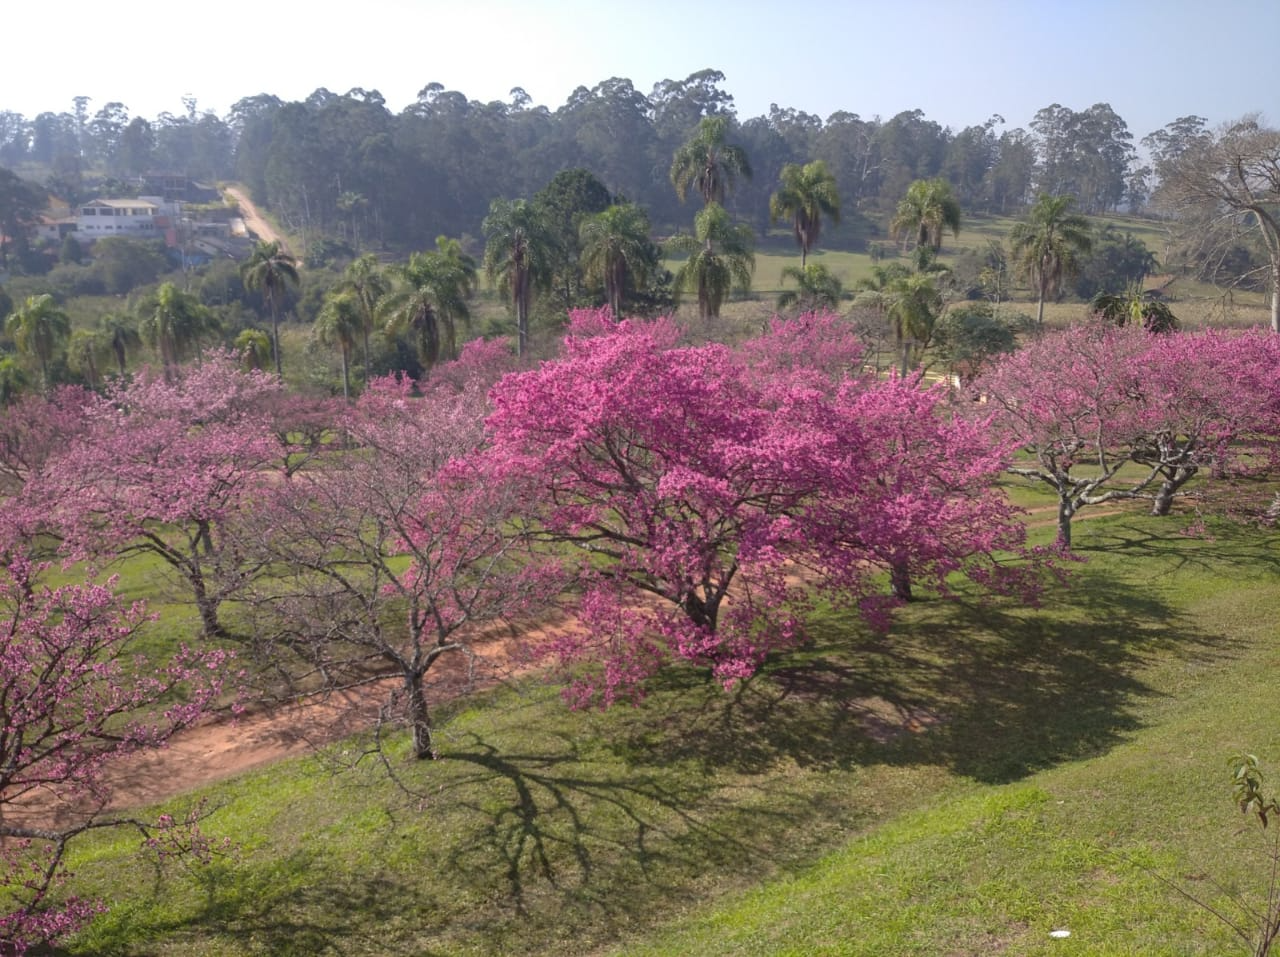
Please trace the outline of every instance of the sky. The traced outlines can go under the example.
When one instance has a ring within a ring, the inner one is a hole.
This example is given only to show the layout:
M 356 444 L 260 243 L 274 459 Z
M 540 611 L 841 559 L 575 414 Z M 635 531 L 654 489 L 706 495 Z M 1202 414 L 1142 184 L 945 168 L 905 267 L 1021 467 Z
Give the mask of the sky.
M 0 109 L 25 114 L 71 111 L 74 96 L 88 95 L 90 115 L 111 101 L 123 102 L 132 117 L 182 112 L 184 94 L 221 117 L 240 98 L 265 93 L 299 101 L 320 86 L 339 94 L 356 87 L 380 91 L 393 113 L 405 108 L 432 81 L 479 101 L 509 101 L 511 88 L 521 86 L 536 104 L 556 110 L 576 88 L 623 76 L 644 94 L 662 79 L 682 79 L 706 67 L 722 71 L 741 120 L 768 114 L 771 103 L 826 117 L 839 110 L 882 119 L 918 107 L 929 119 L 957 130 L 1000 114 L 1005 129 L 1028 125 L 1038 109 L 1057 103 L 1077 111 L 1108 102 L 1137 140 L 1183 115 L 1201 115 L 1214 125 L 1257 111 L 1272 123 L 1280 122 L 1280 90 L 1271 56 L 1280 32 L 1280 0 L 807 0 L 803 4 L 780 0 L 649 0 L 626 4 L 609 0 L 322 0 L 318 3 L 222 0 L 204 4 L 151 0 L 64 0 L 49 4 L 5 0 L 0 47 Z

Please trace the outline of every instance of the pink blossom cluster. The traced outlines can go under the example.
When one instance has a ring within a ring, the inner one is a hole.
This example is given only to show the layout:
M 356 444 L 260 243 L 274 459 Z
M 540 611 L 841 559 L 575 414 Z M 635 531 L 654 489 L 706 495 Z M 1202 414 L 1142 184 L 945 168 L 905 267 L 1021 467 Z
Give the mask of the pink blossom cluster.
M 990 480 L 1005 466 L 1006 448 L 991 445 L 982 424 L 955 419 L 944 409 L 944 392 L 859 377 L 861 348 L 839 316 L 819 315 L 773 325 L 765 335 L 736 350 L 722 345 L 678 347 L 666 325 L 579 315 L 559 359 L 505 378 L 493 389 L 483 469 L 496 480 L 514 476 L 533 477 L 527 516 L 533 534 L 555 554 L 575 554 L 583 597 L 578 627 L 558 637 L 549 650 L 577 671 L 568 695 L 574 703 L 609 702 L 639 693 L 641 681 L 666 660 L 684 659 L 707 667 L 727 683 L 753 674 L 768 654 L 801 641 L 803 620 L 813 588 L 859 605 L 878 624 L 887 605 L 909 597 L 911 580 L 945 589 L 947 575 L 981 565 L 988 579 L 998 554 L 1020 548 L 1023 528 Z M 883 600 L 878 575 L 887 569 L 895 575 L 895 595 Z
M 1021 450 L 1009 471 L 1048 486 L 1058 496 L 1059 540 L 1070 545 L 1071 519 L 1082 507 L 1126 499 L 1149 499 L 1156 514 L 1167 514 L 1175 496 L 1186 493 L 1188 483 L 1197 476 L 1220 476 L 1274 468 L 1280 431 L 1280 338 L 1268 333 L 1209 331 L 1154 335 L 1142 329 L 1087 325 L 1043 335 L 1002 359 L 973 385 L 975 394 L 985 400 L 980 413 L 1002 439 Z

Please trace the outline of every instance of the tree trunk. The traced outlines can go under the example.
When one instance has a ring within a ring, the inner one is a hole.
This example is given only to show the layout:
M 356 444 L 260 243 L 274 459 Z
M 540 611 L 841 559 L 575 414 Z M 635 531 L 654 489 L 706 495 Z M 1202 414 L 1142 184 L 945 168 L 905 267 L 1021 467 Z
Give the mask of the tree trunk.
M 1167 516 L 1170 512 L 1177 486 L 1173 481 L 1165 480 L 1161 484 L 1154 497 L 1151 513 L 1154 516 Z
M 272 309 L 272 344 L 274 361 L 277 378 L 282 379 L 282 368 L 280 344 L 278 316 L 273 302 Z
M 218 618 L 218 609 L 219 601 L 209 595 L 202 576 L 198 574 L 193 576 L 191 582 L 198 611 L 202 625 L 203 637 L 208 638 L 223 637 L 225 633 Z
M 892 561 L 890 565 L 890 578 L 893 595 L 900 600 L 907 602 L 913 601 L 912 582 L 908 564 L 903 561 Z
M 1058 543 L 1066 548 L 1070 548 L 1072 540 L 1072 530 L 1071 523 L 1076 507 L 1070 499 L 1060 497 L 1058 512 Z
M 1280 335 L 1280 257 L 1274 257 L 1271 266 L 1271 283 L 1272 287 L 1271 298 L 1271 315 L 1270 319 L 1272 332 Z
M 412 729 L 412 740 L 414 756 L 421 760 L 429 759 L 435 760 L 440 757 L 433 744 L 431 719 L 421 673 L 413 673 L 405 676 L 408 689 L 408 711 Z

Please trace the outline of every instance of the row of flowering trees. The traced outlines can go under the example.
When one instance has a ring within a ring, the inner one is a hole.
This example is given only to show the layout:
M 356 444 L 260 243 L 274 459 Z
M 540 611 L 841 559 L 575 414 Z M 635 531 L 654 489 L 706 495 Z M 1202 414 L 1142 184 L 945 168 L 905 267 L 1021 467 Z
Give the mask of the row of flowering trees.
M 840 317 L 816 314 L 780 323 L 743 345 L 684 345 L 670 320 L 616 323 L 607 311 L 574 313 L 560 355 L 533 368 L 518 368 L 502 344 L 474 344 L 423 382 L 378 380 L 353 404 L 286 395 L 276 378 L 215 357 L 173 381 L 145 375 L 100 395 L 71 390 L 22 401 L 0 428 L 0 549 L 6 558 L 0 591 L 8 632 L 0 697 L 0 819 L 12 905 L 0 928 L 10 950 L 69 930 L 100 906 L 53 894 L 66 841 L 90 827 L 151 824 L 114 816 L 102 767 L 122 753 L 159 744 L 224 699 L 231 666 L 285 689 L 336 690 L 370 685 L 382 695 L 378 726 L 408 727 L 417 757 L 436 757 L 431 718 L 432 668 L 447 655 L 470 655 L 495 623 L 534 620 L 555 604 L 572 612 L 539 651 L 569 668 L 566 696 L 574 706 L 635 698 L 658 667 L 689 662 L 730 684 L 799 641 L 816 596 L 859 611 L 875 627 L 888 627 L 891 608 L 925 589 L 943 594 L 964 574 L 984 588 L 1034 601 L 1053 555 L 1024 548 L 1024 526 L 996 482 L 1006 470 L 1036 478 L 1058 492 L 1064 544 L 1076 509 L 1111 498 L 1149 496 L 1161 512 L 1194 475 L 1269 467 L 1280 406 L 1271 338 L 1207 333 L 1154 337 L 1136 329 L 1048 334 L 1002 362 L 978 384 L 988 401 L 955 403 L 947 390 L 863 373 L 860 346 Z M 45 585 L 49 558 L 95 570 L 138 551 L 148 553 L 186 597 L 199 623 L 195 640 L 154 662 L 131 656 L 130 645 L 150 624 L 145 608 L 121 602 L 108 581 Z

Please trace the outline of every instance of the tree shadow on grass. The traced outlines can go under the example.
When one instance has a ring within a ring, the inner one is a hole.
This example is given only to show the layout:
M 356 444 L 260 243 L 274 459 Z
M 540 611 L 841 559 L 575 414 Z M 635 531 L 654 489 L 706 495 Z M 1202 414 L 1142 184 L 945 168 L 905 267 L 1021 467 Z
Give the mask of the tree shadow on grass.
M 104 957 L 114 957 L 145 952 L 145 940 L 162 939 L 171 944 L 189 938 L 194 945 L 215 940 L 231 952 L 315 957 L 410 952 L 428 957 L 448 951 L 425 948 L 415 931 L 420 915 L 435 912 L 439 903 L 423 884 L 397 880 L 383 876 L 341 871 L 320 849 L 303 849 L 266 863 L 199 867 L 190 873 L 198 888 L 196 905 L 167 923 L 160 919 L 137 927 L 125 916 L 108 915 L 96 937 L 94 953 Z M 411 950 L 400 950 L 395 939 L 402 934 L 412 939 Z
M 575 741 L 563 735 L 556 745 L 513 754 L 473 734 L 448 752 L 447 761 L 473 764 L 475 772 L 454 777 L 442 797 L 484 823 L 452 848 L 448 864 L 460 880 L 474 874 L 500 875 L 502 896 L 521 922 L 515 931 L 524 934 L 549 922 L 557 923 L 556 936 L 593 935 L 602 943 L 646 913 L 656 899 L 673 900 L 712 865 L 737 863 L 767 871 L 775 865 L 778 852 L 762 837 L 794 820 L 798 809 L 784 796 L 752 812 L 757 828 L 742 827 L 745 785 L 730 796 L 711 778 L 661 769 L 626 768 L 620 775 L 616 762 L 597 762 L 579 754 Z M 478 930 L 497 953 L 524 949 L 502 935 L 512 932 L 497 922 Z M 567 910 L 549 903 L 549 896 L 573 902 Z M 590 942 L 578 936 L 575 951 Z
M 1185 527 L 1182 515 L 1148 519 L 1144 522 L 1110 520 L 1092 524 L 1076 543 L 1077 551 L 1086 556 L 1092 553 L 1138 556 L 1156 563 L 1159 575 L 1168 575 L 1188 567 L 1222 573 L 1224 569 L 1247 567 L 1251 574 L 1265 573 L 1280 574 L 1280 551 L 1276 547 L 1275 536 L 1252 540 L 1239 536 L 1216 537 L 1176 533 Z
M 1141 677 L 1142 664 L 1151 654 L 1176 654 L 1188 660 L 1213 660 L 1231 651 L 1228 639 L 1203 633 L 1165 600 L 1086 567 L 1074 576 L 1069 596 L 1049 613 L 1005 606 L 938 600 L 912 606 L 887 635 L 869 635 L 850 616 L 821 618 L 810 630 L 813 648 L 781 660 L 725 700 L 652 719 L 684 728 L 681 733 L 649 738 L 648 760 L 665 762 L 698 758 L 712 764 L 726 763 L 743 772 L 759 771 L 785 756 L 805 766 L 850 767 L 877 763 L 938 765 L 985 783 L 1007 783 L 1054 764 L 1101 753 L 1139 730 L 1136 702 L 1157 693 Z

